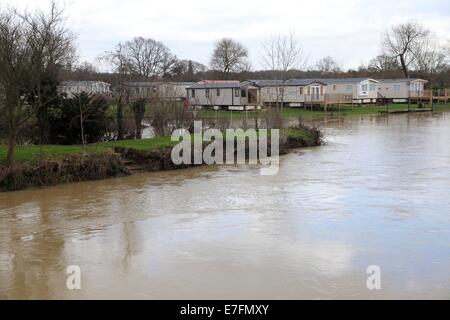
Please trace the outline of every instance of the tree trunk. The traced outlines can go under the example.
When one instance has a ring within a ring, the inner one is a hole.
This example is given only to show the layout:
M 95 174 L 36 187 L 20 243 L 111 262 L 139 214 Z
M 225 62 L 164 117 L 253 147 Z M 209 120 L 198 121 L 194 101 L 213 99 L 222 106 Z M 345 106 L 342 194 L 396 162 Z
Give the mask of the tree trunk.
M 14 163 L 14 155 L 16 143 L 16 136 L 14 133 L 10 133 L 8 137 L 8 146 L 7 161 L 6 161 L 8 166 L 12 166 Z
M 117 105 L 117 120 L 118 136 L 118 140 L 123 140 L 124 136 L 123 127 L 123 109 L 122 98 L 120 98 Z
M 142 139 L 142 126 L 141 122 L 137 121 L 136 124 L 136 131 L 135 136 L 136 134 L 136 139 Z
M 85 145 L 86 144 L 84 132 L 84 122 L 82 112 L 80 116 L 80 122 L 81 134 L 83 149 Z
M 398 56 L 400 57 L 400 61 L 401 63 L 402 69 L 406 78 L 409 78 L 408 70 L 405 62 L 404 57 L 403 55 Z
M 135 137 L 137 139 L 142 139 L 142 123 L 144 119 L 145 111 L 145 103 L 147 102 L 140 100 L 142 101 L 136 101 L 133 106 L 133 108 L 135 123 L 136 128 Z
M 84 149 L 85 144 L 86 144 L 84 132 L 84 124 L 83 109 L 81 105 L 80 97 L 78 97 L 79 101 L 80 115 L 80 124 L 81 136 L 83 148 Z
M 135 124 L 136 128 L 135 133 L 135 138 L 138 139 L 142 139 L 142 127 L 143 115 L 139 107 L 138 107 L 134 109 L 135 115 L 134 114 L 135 119 Z

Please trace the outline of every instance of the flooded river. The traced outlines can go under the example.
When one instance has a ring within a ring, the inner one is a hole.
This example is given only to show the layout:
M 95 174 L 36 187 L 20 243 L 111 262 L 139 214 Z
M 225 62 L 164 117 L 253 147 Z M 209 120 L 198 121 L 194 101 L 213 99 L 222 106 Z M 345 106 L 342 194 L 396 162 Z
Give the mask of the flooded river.
M 258 167 L 248 166 L 205 167 L 173 172 L 148 173 L 122 178 L 0 194 L 0 298 L 64 298 L 211 299 L 248 298 L 257 299 L 450 298 L 450 114 L 433 114 L 348 117 L 320 122 L 328 144 L 322 147 L 301 150 L 282 157 L 278 176 L 261 176 Z M 81 270 L 81 290 L 70 291 L 66 287 L 66 267 L 77 264 Z M 381 290 L 369 291 L 366 285 L 367 268 L 373 264 L 381 269 Z

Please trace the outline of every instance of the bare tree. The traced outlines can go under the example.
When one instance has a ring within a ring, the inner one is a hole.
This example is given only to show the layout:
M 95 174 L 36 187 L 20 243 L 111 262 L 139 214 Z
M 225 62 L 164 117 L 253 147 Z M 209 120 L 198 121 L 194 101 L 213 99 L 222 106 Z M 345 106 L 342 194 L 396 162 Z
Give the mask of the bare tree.
M 18 13 L 29 29 L 28 33 L 27 42 L 31 49 L 32 54 L 29 72 L 31 77 L 27 94 L 29 97 L 27 103 L 30 104 L 34 112 L 39 131 L 39 144 L 48 142 L 49 126 L 48 122 L 50 109 L 59 103 L 59 97 L 57 89 L 58 79 L 57 81 L 58 74 L 62 67 L 72 65 L 76 58 L 75 52 L 74 41 L 75 36 L 65 26 L 65 18 L 63 9 L 58 7 L 55 2 L 51 2 L 49 11 L 45 12 L 38 10 L 32 13 Z
M 212 55 L 210 65 L 212 69 L 220 71 L 223 75 L 223 79 L 228 79 L 230 72 L 240 72 L 247 69 L 249 65 L 248 60 L 248 51 L 243 45 L 236 41 L 232 39 L 228 38 L 223 38 L 216 43 L 215 48 Z
M 386 55 L 399 59 L 399 61 L 405 77 L 409 78 L 409 67 L 414 60 L 417 53 L 422 47 L 424 42 L 431 33 L 421 25 L 413 21 L 409 21 L 395 26 L 390 30 L 384 33 L 382 43 Z
M 338 63 L 335 59 L 330 56 L 327 56 L 317 61 L 315 65 L 315 69 L 323 74 L 338 73 L 342 71 Z
M 445 48 L 440 46 L 437 40 L 433 37 L 429 37 L 424 41 L 420 47 L 418 47 L 415 53 L 413 64 L 415 70 L 428 75 L 437 73 L 444 70 L 446 67 L 446 63 Z
M 84 74 L 95 74 L 99 73 L 97 66 L 87 61 L 85 61 L 75 66 L 74 71 L 74 72 Z
M 115 91 L 117 106 L 118 139 L 123 139 L 123 109 L 124 99 L 127 99 L 128 92 L 126 82 L 133 80 L 155 80 L 167 76 L 175 66 L 177 59 L 163 43 L 149 38 L 137 37 L 133 39 L 117 46 L 115 51 L 107 53 L 103 58 L 110 62 L 114 66 L 117 77 L 117 85 Z M 145 112 L 145 108 L 147 103 L 147 99 L 138 99 L 130 104 L 133 112 L 136 126 L 135 137 L 139 140 L 142 136 L 142 123 Z
M 450 64 L 450 40 L 448 40 L 446 46 L 445 45 L 444 50 L 446 55 L 446 59 L 449 64 Z
M 130 77 L 130 70 L 128 62 L 123 49 L 123 45 L 119 43 L 113 51 L 108 51 L 103 55 L 98 58 L 99 61 L 104 61 L 113 67 L 114 77 L 114 84 L 113 96 L 117 107 L 116 111 L 117 131 L 117 139 L 121 141 L 124 137 L 123 111 L 126 98 L 126 81 L 128 81 Z
M 375 72 L 382 73 L 400 69 L 399 68 L 399 65 L 396 58 L 386 55 L 379 55 L 374 58 L 370 60 L 367 68 L 369 72 Z
M 31 14 L 27 12 L 23 13 L 11 8 L 0 11 L 0 85 L 4 87 L 5 95 L 5 103 L 0 111 L 7 119 L 8 145 L 7 164 L 13 165 L 15 147 L 21 130 L 32 114 L 33 109 L 27 98 L 31 95 L 35 95 L 33 101 L 39 109 L 43 105 L 41 85 L 43 77 L 49 72 L 53 72 L 73 59 L 75 51 L 73 45 L 74 36 L 65 26 L 65 19 L 63 15 L 63 10 L 58 8 L 53 2 L 48 13 L 38 10 Z
M 175 64 L 176 58 L 171 53 L 168 47 L 167 47 L 161 42 L 148 38 L 137 37 L 132 40 L 128 41 L 123 44 L 123 54 L 126 60 L 126 62 L 131 73 L 137 77 L 144 80 L 149 79 L 153 79 L 165 76 Z
M 178 79 L 180 80 L 187 81 L 192 81 L 196 78 L 196 74 L 207 71 L 206 70 L 206 66 L 198 62 L 190 60 L 177 60 L 172 70 L 172 75 Z
M 275 87 L 276 101 L 277 108 L 281 106 L 282 109 L 284 102 L 284 95 L 286 86 L 286 82 L 289 78 L 289 71 L 298 68 L 304 67 L 306 60 L 303 49 L 299 42 L 297 41 L 294 33 L 290 33 L 289 35 L 275 37 L 268 41 L 262 44 L 262 63 L 267 69 L 271 71 L 272 79 L 278 81 L 280 84 Z

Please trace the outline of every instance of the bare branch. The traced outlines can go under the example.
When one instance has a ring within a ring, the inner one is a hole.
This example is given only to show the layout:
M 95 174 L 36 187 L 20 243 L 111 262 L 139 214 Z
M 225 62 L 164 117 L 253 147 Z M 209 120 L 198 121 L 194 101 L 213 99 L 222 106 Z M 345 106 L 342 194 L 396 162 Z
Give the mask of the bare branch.
M 228 79 L 229 74 L 232 72 L 240 72 L 248 70 L 250 65 L 248 61 L 248 50 L 242 45 L 238 42 L 232 39 L 227 38 L 223 38 L 217 42 L 210 62 L 211 68 L 219 71 L 223 73 L 223 78 Z
M 421 25 L 414 21 L 410 21 L 398 25 L 383 34 L 382 44 L 385 55 L 398 59 L 402 67 L 404 73 L 407 78 L 409 75 L 408 68 L 414 61 L 417 51 L 420 50 L 426 40 L 431 33 Z

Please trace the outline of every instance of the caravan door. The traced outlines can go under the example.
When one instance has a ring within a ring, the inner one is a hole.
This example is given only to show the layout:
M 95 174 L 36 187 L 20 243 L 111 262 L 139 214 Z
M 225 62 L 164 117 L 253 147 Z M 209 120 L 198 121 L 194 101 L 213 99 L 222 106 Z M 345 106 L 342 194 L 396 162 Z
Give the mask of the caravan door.
M 311 97 L 312 101 L 319 101 L 320 99 L 320 87 L 318 86 L 312 86 L 311 89 Z

